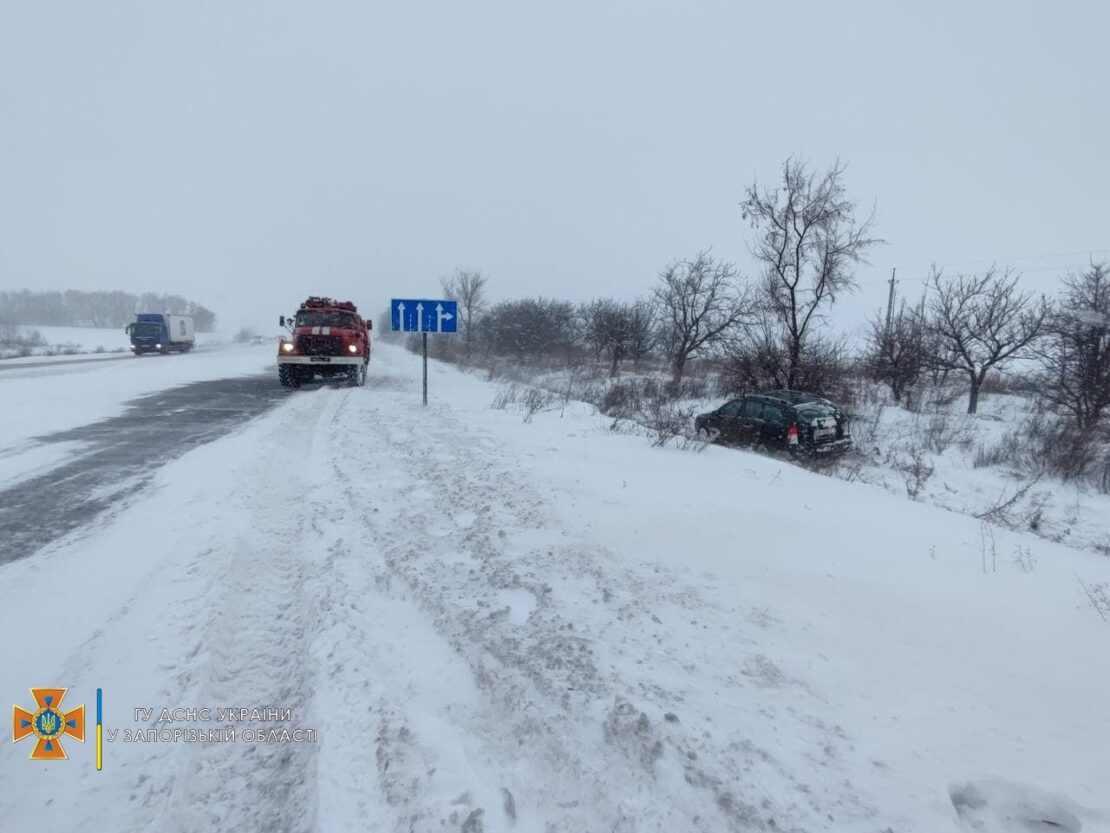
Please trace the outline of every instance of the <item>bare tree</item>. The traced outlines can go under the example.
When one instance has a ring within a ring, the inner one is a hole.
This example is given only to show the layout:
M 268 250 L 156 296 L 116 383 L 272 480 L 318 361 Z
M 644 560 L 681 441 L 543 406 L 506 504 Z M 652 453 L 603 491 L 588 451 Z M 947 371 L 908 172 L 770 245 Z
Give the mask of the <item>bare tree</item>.
M 487 278 L 478 271 L 462 269 L 457 269 L 453 276 L 441 278 L 441 286 L 447 299 L 457 301 L 460 307 L 465 343 L 469 345 L 472 339 L 474 318 L 482 314 L 487 307 L 485 292 Z
M 484 347 L 495 355 L 512 357 L 520 361 L 546 359 L 561 355 L 569 361 L 573 359 L 576 348 L 577 324 L 574 305 L 569 302 L 539 297 L 498 302 L 475 325 L 475 333 Z
M 672 365 L 673 379 L 676 384 L 681 381 L 688 361 L 703 354 L 723 342 L 738 325 L 750 318 L 752 306 L 747 291 L 737 285 L 737 269 L 730 263 L 718 261 L 704 251 L 698 253 L 694 259 L 673 262 L 661 273 L 653 294 L 662 318 L 664 346 Z
M 619 329 L 617 318 L 617 302 L 610 298 L 600 298 L 580 305 L 577 311 L 580 324 L 579 328 L 584 345 L 590 350 L 595 360 L 599 360 L 609 348 Z
M 1044 332 L 1049 310 L 1046 299 L 1017 291 L 1018 275 L 1010 270 L 1000 272 L 994 267 L 981 275 L 960 275 L 953 279 L 946 279 L 936 270 L 930 278 L 931 293 L 925 318 L 925 332 L 934 339 L 929 358 L 938 367 L 964 373 L 969 381 L 968 414 L 976 414 L 982 385 L 989 371 L 1013 359 L 1028 355 L 1031 346 Z
M 825 307 L 833 304 L 840 293 L 855 289 L 853 269 L 858 263 L 866 263 L 866 250 L 883 241 L 872 236 L 873 214 L 861 222 L 856 220 L 856 204 L 847 198 L 843 177 L 846 167 L 837 161 L 823 173 L 809 170 L 805 162 L 792 157 L 783 164 L 781 186 L 772 190 L 760 187 L 757 181 L 748 187 L 742 213 L 759 235 L 751 251 L 762 267 L 761 310 L 770 321 L 767 328 L 781 333 L 787 358 L 786 387 L 794 389 L 809 333 Z
M 32 291 L 28 290 L 0 291 L 0 308 L 10 320 L 27 325 L 101 327 L 122 327 L 131 322 L 136 312 L 160 312 L 193 315 L 197 331 L 210 331 L 215 327 L 216 316 L 210 309 L 180 296 L 151 293 L 136 295 L 119 291 Z
M 916 309 L 907 307 L 903 300 L 897 312 L 888 319 L 877 316 L 870 322 L 869 345 L 867 361 L 872 378 L 889 386 L 895 401 L 901 403 L 906 392 L 917 383 L 926 366 L 928 351 L 923 312 L 924 298 L 921 306 Z
M 597 299 L 581 306 L 579 310 L 582 339 L 598 359 L 606 353 L 610 361 L 610 377 L 616 377 L 621 362 L 627 358 L 640 359 L 650 350 L 654 327 L 654 316 L 651 303 L 643 301 L 624 303 L 611 299 Z
M 641 299 L 627 305 L 625 311 L 627 341 L 626 346 L 626 355 L 634 364 L 650 356 L 658 341 L 658 309 L 652 299 Z
M 1046 338 L 1037 345 L 1036 354 L 1044 373 L 1044 383 L 1040 388 L 1041 394 L 1051 403 L 1074 419 L 1077 427 L 1084 432 L 1094 429 L 1110 406 L 1110 274 L 1105 263 L 1093 264 L 1081 275 L 1071 275 L 1064 280 L 1064 291 L 1056 308 L 1047 321 Z

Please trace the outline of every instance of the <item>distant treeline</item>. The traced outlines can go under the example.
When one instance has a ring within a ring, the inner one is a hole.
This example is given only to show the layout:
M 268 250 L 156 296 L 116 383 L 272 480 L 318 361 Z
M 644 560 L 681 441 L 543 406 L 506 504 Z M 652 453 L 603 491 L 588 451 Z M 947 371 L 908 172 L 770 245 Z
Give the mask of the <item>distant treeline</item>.
M 180 296 L 152 293 L 135 294 L 119 291 L 19 291 L 0 291 L 0 322 L 23 325 L 111 328 L 122 327 L 133 321 L 137 312 L 149 312 L 192 315 L 197 331 L 210 332 L 215 328 L 216 316 L 212 311 L 201 305 Z

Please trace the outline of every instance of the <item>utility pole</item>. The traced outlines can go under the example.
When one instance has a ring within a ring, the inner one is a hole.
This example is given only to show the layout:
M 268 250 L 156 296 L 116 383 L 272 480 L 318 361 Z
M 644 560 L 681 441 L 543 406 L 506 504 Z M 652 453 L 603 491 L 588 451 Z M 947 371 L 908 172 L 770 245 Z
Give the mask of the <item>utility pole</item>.
M 891 277 L 889 280 L 889 288 L 888 303 L 886 317 L 885 331 L 888 337 L 891 330 L 893 318 L 893 311 L 895 295 L 895 281 L 896 267 L 893 267 Z
M 423 405 L 427 407 L 428 401 L 428 373 L 427 332 L 422 332 L 423 354 Z

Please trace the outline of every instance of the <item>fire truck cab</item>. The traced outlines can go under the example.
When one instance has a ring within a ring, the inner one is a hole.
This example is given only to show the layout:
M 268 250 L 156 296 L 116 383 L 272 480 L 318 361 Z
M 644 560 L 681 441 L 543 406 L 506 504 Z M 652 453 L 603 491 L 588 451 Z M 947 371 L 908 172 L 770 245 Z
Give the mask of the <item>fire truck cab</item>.
M 283 337 L 279 343 L 277 356 L 279 379 L 282 386 L 296 388 L 318 376 L 327 379 L 342 377 L 350 387 L 364 385 L 371 352 L 370 334 L 372 322 L 361 317 L 355 305 L 349 301 L 337 301 L 326 297 L 312 296 L 302 303 L 298 311 L 291 317 L 280 316 L 280 325 L 289 330 L 289 337 Z

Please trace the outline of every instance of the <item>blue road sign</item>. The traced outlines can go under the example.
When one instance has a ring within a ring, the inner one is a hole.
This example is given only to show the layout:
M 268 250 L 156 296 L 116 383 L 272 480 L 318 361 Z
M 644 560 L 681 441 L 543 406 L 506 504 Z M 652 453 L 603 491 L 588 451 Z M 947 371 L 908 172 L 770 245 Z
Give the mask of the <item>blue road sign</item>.
M 391 299 L 391 327 L 393 331 L 440 333 L 456 333 L 458 324 L 457 302 L 448 300 L 408 299 Z

